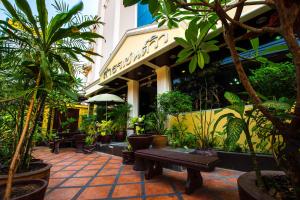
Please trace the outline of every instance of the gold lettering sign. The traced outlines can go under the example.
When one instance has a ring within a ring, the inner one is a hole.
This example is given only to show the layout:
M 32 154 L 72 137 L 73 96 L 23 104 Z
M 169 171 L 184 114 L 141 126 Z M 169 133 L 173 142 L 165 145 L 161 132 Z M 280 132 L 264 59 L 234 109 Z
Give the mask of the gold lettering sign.
M 168 41 L 168 34 L 166 33 L 159 35 L 154 35 L 152 36 L 148 39 L 140 50 L 136 52 L 132 52 L 125 58 L 116 64 L 111 67 L 107 67 L 104 71 L 103 74 L 103 78 L 104 80 L 110 77 L 120 71 L 124 68 L 133 63 L 137 61 L 138 61 L 144 57 L 149 54 L 151 49 L 156 49 L 162 44 L 166 44 Z

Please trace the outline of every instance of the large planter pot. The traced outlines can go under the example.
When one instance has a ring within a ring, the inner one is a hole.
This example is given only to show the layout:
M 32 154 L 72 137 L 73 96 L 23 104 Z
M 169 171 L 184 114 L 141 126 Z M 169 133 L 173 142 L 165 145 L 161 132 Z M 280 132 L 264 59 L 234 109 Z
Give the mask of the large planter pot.
M 83 148 L 85 143 L 85 139 L 86 135 L 84 134 L 77 134 L 73 136 L 73 138 L 75 145 L 76 151 L 77 153 L 81 153 L 83 152 Z
M 142 149 L 148 149 L 150 145 L 151 145 L 153 140 L 153 136 L 149 134 L 143 134 L 139 135 L 132 135 L 128 137 L 128 141 L 130 144 L 133 150 L 134 151 Z
M 254 171 L 245 173 L 239 177 L 237 181 L 240 200 L 273 200 L 276 198 L 274 198 L 267 193 L 262 191 L 257 187 L 256 182 L 256 176 Z M 280 171 L 262 171 L 262 176 L 271 176 L 284 175 L 284 173 Z
M 100 138 L 101 143 L 105 144 L 109 144 L 111 142 L 112 138 L 112 136 L 110 135 L 104 135 L 106 136 L 101 136 L 101 140 Z
M 15 181 L 13 184 L 12 191 L 11 200 L 43 200 L 45 195 L 46 190 L 48 183 L 47 181 L 40 179 L 34 179 L 30 180 L 23 180 Z M 3 197 L 6 186 L 6 184 L 1 184 L 0 187 L 0 200 Z
M 151 145 L 153 140 L 153 136 L 151 135 L 144 134 L 140 135 L 132 135 L 128 137 L 127 137 L 130 144 L 132 148 L 133 152 L 134 152 L 137 150 L 144 149 L 148 149 L 150 145 Z M 145 166 L 143 160 L 134 158 L 134 164 L 133 169 L 136 171 L 143 171 L 145 170 Z
M 153 140 L 152 144 L 153 148 L 163 148 L 167 146 L 168 144 L 168 137 L 165 135 L 153 135 Z
M 118 131 L 117 133 L 116 131 L 115 138 L 117 142 L 123 142 L 126 138 L 126 132 L 124 131 Z
M 14 180 L 25 180 L 38 179 L 42 179 L 46 181 L 48 183 L 50 175 L 50 169 L 52 166 L 51 164 L 43 163 L 31 163 L 30 165 L 31 171 L 20 173 L 16 173 L 14 177 Z M 5 184 L 7 181 L 8 176 L 6 175 L 0 175 L 0 184 Z

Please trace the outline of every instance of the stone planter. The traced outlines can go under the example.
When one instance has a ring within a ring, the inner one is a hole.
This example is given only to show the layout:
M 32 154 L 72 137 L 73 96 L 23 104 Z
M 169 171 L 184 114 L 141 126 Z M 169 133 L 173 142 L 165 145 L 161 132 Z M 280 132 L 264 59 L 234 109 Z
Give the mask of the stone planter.
M 256 182 L 256 177 L 255 172 L 251 171 L 253 172 L 248 172 L 240 176 L 237 181 L 240 200 L 273 200 L 276 198 L 274 198 L 265 192 L 262 191 L 257 187 Z M 267 176 L 284 175 L 284 173 L 280 171 L 260 171 L 262 172 L 262 176 Z
M 23 180 L 15 181 L 13 184 L 13 188 L 12 193 L 11 200 L 43 200 L 44 198 L 48 183 L 47 181 L 40 179 L 34 179 L 30 180 Z M 1 200 L 3 195 L 6 187 L 6 184 L 1 184 L 0 187 L 0 198 Z M 29 190 L 27 188 L 27 191 L 24 187 L 28 188 L 28 186 L 30 186 L 34 187 L 33 189 Z M 15 191 L 14 193 L 14 189 L 17 189 L 16 193 Z
M 168 137 L 165 135 L 153 135 L 153 140 L 152 144 L 153 148 L 163 148 L 167 146 L 168 144 Z
M 142 149 L 147 149 L 151 145 L 153 140 L 153 136 L 151 135 L 146 134 L 143 134 L 139 135 L 132 135 L 128 137 L 128 141 L 130 144 L 133 150 L 134 151 Z
M 132 135 L 127 137 L 128 141 L 130 144 L 132 148 L 133 152 L 134 152 L 141 149 L 148 149 L 152 143 L 153 139 L 153 136 L 151 135 L 146 134 L 142 134 L 140 135 Z M 133 169 L 137 171 L 144 171 L 145 169 L 144 163 L 143 160 L 139 159 L 134 159 L 134 164 Z
M 26 172 L 20 173 L 16 173 L 14 177 L 14 180 L 27 180 L 38 179 L 42 179 L 46 181 L 48 183 L 50 175 L 50 169 L 52 166 L 51 164 L 43 163 L 31 163 L 30 165 L 33 170 Z M 5 184 L 7 180 L 8 176 L 6 175 L 0 175 L 0 184 Z

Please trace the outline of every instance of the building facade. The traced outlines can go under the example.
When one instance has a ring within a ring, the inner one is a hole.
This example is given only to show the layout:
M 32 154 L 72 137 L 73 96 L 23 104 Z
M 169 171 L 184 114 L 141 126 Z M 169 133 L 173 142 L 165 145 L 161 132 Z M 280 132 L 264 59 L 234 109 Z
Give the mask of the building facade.
M 158 28 L 148 9 L 147 5 L 140 4 L 125 8 L 123 5 L 123 0 L 100 0 L 98 6 L 99 10 L 98 14 L 105 24 L 97 29 L 98 33 L 104 36 L 105 40 L 99 39 L 93 48 L 98 53 L 103 56 L 94 58 L 95 62 L 87 67 L 87 84 L 85 88 L 86 97 L 90 97 L 102 93 L 113 93 L 125 99 L 132 107 L 131 116 L 136 116 L 146 114 L 150 112 L 155 101 L 157 95 L 174 89 L 183 91 L 193 97 L 195 111 L 199 108 L 198 90 L 205 83 L 210 80 L 204 78 L 200 69 L 191 76 L 188 72 L 188 61 L 183 63 L 176 63 L 177 55 L 182 48 L 176 44 L 174 37 L 183 37 L 188 23 L 183 21 L 178 28 L 172 29 L 165 27 Z M 228 50 L 225 48 L 211 55 L 211 62 L 208 66 L 208 70 L 218 67 L 224 68 L 221 73 L 213 73 L 214 81 L 221 87 L 225 87 L 217 93 L 223 93 L 226 87 L 231 91 L 242 90 L 236 74 L 232 67 L 232 62 Z M 269 23 L 270 19 L 274 14 L 268 6 L 259 6 L 248 6 L 243 10 L 242 19 L 250 23 L 260 23 L 265 24 Z M 280 38 L 266 35 L 261 38 L 261 45 L 267 45 L 271 42 L 280 42 Z M 220 42 L 224 41 L 221 33 L 217 38 Z M 249 44 L 241 44 L 242 47 L 249 49 Z M 222 106 L 222 103 L 217 102 L 215 107 Z M 227 14 L 231 15 L 235 12 L 233 10 Z M 221 26 L 218 26 L 216 31 L 220 31 Z

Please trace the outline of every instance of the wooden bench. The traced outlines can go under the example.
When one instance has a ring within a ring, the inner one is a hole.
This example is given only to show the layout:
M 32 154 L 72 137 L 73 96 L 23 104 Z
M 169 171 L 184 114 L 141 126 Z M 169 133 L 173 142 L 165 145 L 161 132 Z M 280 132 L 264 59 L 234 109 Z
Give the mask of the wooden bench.
M 150 179 L 157 175 L 162 175 L 163 170 L 162 163 L 170 163 L 182 166 L 187 168 L 187 178 L 185 190 L 186 194 L 191 194 L 195 190 L 200 187 L 201 187 L 203 183 L 201 173 L 200 171 L 212 171 L 218 162 L 219 158 L 215 156 L 206 156 L 191 154 L 180 152 L 171 151 L 156 149 L 146 149 L 142 150 L 135 151 L 135 159 L 141 159 L 144 161 L 146 170 L 145 171 L 145 179 L 149 180 Z

